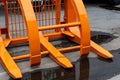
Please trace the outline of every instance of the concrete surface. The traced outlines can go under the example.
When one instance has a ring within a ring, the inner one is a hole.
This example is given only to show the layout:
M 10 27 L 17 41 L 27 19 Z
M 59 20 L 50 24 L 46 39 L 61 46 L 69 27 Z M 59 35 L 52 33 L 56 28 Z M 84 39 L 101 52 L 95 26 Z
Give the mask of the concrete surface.
M 116 10 L 111 10 L 100 7 L 103 4 L 86 4 L 86 6 L 88 14 L 91 27 L 91 31 L 97 31 L 99 35 L 100 34 L 103 33 L 107 33 L 111 34 L 117 38 L 113 39 L 110 41 L 106 43 L 101 44 L 101 46 L 102 46 L 106 49 L 110 51 L 112 51 L 120 49 L 120 41 L 119 43 L 120 39 L 120 11 Z M 17 63 L 20 68 L 22 72 L 23 73 L 30 72 L 41 69 L 46 69 L 55 67 L 59 66 L 56 63 L 49 58 L 48 57 L 44 57 L 43 59 L 42 57 L 42 61 L 41 65 L 34 67 L 33 68 L 29 67 L 29 61 L 17 62 Z M 72 62 L 77 62 L 75 61 L 79 60 L 79 51 L 74 51 L 76 52 L 70 52 L 65 54 L 65 56 L 67 56 L 70 60 Z M 0 66 L 0 80 L 12 80 L 6 73 L 4 69 L 3 69 L 1 65 Z M 110 80 L 119 80 L 120 78 L 120 74 L 118 74 L 114 76 L 107 78 Z M 21 45 L 20 47 L 16 47 L 16 48 L 12 50 L 13 49 L 9 49 L 9 50 L 11 53 L 15 53 L 19 52 Z M 98 78 L 102 76 L 100 76 L 96 76 L 97 78 L 92 79 L 90 78 L 85 80 L 105 80 L 107 79 L 102 78 Z M 89 58 L 98 58 L 96 57 L 98 56 L 92 53 L 90 53 Z M 25 53 L 25 51 L 28 52 L 27 49 L 28 51 L 28 46 L 22 46 L 22 49 Z M 90 72 L 90 77 L 95 75 L 95 74 Z M 118 64 L 114 64 L 119 67 L 120 67 Z M 97 68 L 98 70 L 100 66 L 97 66 Z M 95 63 L 94 65 L 91 67 L 94 67 Z M 116 7 L 120 8 L 119 6 Z M 115 57 L 114 57 L 115 59 L 117 58 Z M 91 65 L 90 62 L 89 65 Z M 21 80 L 26 80 L 24 79 L 23 79 Z M 94 61 L 93 59 L 91 60 Z M 1 15 L 0 17 L 2 17 Z M 93 35 L 95 35 L 94 33 Z M 76 65 L 78 65 L 77 63 Z M 76 76 L 78 76 L 77 74 Z M 77 80 L 76 78 L 75 80 Z M 79 72 L 78 73 L 79 75 Z

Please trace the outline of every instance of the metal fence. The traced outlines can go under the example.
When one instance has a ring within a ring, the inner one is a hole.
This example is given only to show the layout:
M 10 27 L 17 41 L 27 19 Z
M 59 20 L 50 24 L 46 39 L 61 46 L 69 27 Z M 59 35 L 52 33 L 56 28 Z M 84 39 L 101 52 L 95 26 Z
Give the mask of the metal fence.
M 16 38 L 23 37 L 27 36 L 27 32 L 24 20 L 24 16 L 23 16 L 21 11 L 20 6 L 17 1 L 18 0 L 11 0 L 13 1 L 6 2 L 2 8 L 1 6 L 1 11 L 0 13 L 3 15 L 0 15 L 0 19 L 1 23 L 0 24 L 0 28 L 4 28 L 8 27 L 10 32 L 10 36 L 13 38 Z M 64 21 L 64 9 L 62 8 L 64 4 L 61 4 L 61 0 L 55 0 L 57 1 L 51 0 L 31 0 L 32 6 L 33 4 L 33 9 L 35 13 L 37 22 L 38 23 L 38 27 L 43 27 L 51 25 L 61 24 L 60 23 L 63 19 Z M 47 34 L 55 32 L 55 29 L 50 29 L 52 30 L 47 30 L 41 31 L 44 33 L 42 34 Z

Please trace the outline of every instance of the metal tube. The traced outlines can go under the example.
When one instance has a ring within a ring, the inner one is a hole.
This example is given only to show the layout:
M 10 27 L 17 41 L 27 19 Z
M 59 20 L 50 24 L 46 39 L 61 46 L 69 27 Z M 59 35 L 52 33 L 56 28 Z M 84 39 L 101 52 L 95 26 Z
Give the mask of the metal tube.
M 52 29 L 60 28 L 71 27 L 80 26 L 80 22 L 73 22 L 75 23 L 71 23 L 63 24 L 55 25 L 43 27 L 39 27 L 38 30 L 40 31 Z
M 80 49 L 80 46 L 74 46 L 70 47 L 58 49 L 60 52 L 67 52 L 68 51 Z M 18 60 L 25 59 L 30 57 L 30 54 L 25 54 L 27 55 L 17 56 L 13 57 L 14 60 Z M 50 54 L 49 53 L 49 51 L 45 51 L 41 52 L 42 57 L 44 55 Z

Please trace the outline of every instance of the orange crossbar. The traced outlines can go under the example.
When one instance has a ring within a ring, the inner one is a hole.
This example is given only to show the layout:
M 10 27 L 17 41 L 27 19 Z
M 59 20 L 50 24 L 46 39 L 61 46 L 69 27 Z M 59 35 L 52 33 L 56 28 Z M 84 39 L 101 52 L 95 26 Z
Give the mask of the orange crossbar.
M 62 48 L 58 49 L 58 51 L 63 52 L 71 51 L 75 50 L 79 50 L 80 48 L 80 46 L 71 46 L 73 47 Z M 12 57 L 14 60 L 18 60 L 25 59 L 30 57 L 30 54 L 26 54 L 24 55 Z M 43 51 L 42 53 L 41 51 L 41 55 L 44 55 L 42 56 L 49 54 L 49 51 Z
M 61 24 L 49 26 L 41 27 L 38 28 L 39 32 L 40 31 L 52 29 L 61 28 L 65 28 L 78 26 L 80 25 L 80 22 L 73 22 L 75 23 L 71 23 Z

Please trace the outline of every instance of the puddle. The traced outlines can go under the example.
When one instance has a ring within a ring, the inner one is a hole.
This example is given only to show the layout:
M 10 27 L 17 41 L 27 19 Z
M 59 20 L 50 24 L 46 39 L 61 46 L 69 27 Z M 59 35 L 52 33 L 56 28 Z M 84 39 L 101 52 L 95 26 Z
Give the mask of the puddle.
M 114 39 L 117 38 L 117 37 L 112 34 L 101 32 L 97 32 L 93 31 L 95 32 L 91 32 L 91 40 L 92 40 L 97 43 L 100 44 L 109 42 Z
M 105 9 L 112 10 L 120 11 L 120 7 L 113 6 L 109 5 L 103 5 L 99 6 Z
M 80 44 L 76 44 L 76 43 L 64 38 L 62 39 L 58 39 L 50 41 L 50 43 L 52 43 L 55 47 L 59 49 L 60 48 L 70 47 L 79 45 Z
M 103 34 L 99 35 L 96 35 L 90 38 L 93 40 L 93 41 L 99 44 L 101 43 L 105 43 L 111 41 L 113 38 L 111 36 L 107 35 L 101 35 Z
M 95 58 L 91 58 L 83 57 L 79 60 L 76 62 L 72 64 L 74 64 L 74 68 L 70 69 L 66 69 L 59 67 L 46 69 L 38 70 L 34 71 L 30 73 L 27 73 L 23 74 L 23 78 L 18 80 L 106 80 L 111 78 L 119 74 L 120 74 L 120 63 L 119 65 L 120 57 L 120 49 L 113 51 L 110 52 L 114 55 L 113 61 L 112 59 L 110 60 L 104 59 L 99 57 Z M 11 77 L 9 80 L 13 80 Z

